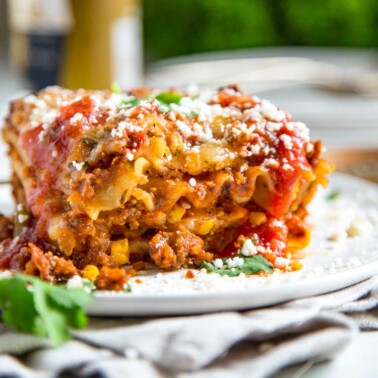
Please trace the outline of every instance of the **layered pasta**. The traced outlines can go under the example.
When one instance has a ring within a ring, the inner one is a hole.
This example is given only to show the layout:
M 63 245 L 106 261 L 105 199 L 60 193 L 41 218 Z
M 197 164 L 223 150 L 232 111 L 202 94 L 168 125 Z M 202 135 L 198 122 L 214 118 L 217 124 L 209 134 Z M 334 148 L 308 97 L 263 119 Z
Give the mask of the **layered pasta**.
M 108 91 L 72 90 L 50 87 L 12 102 L 3 130 L 3 137 L 8 144 L 13 171 L 13 191 L 17 206 L 15 219 L 2 241 L 0 252 L 0 268 L 28 272 L 53 282 L 64 281 L 76 274 L 94 279 L 98 288 L 120 289 L 130 276 L 147 265 L 166 271 L 199 266 L 203 262 L 241 253 L 245 256 L 261 254 L 279 269 L 291 270 L 290 257 L 309 243 L 310 231 L 304 222 L 307 212 L 306 207 L 320 184 L 325 185 L 330 166 L 320 157 L 322 146 L 320 141 L 310 141 L 308 128 L 302 122 L 294 122 L 288 113 L 269 102 L 242 92 L 237 86 L 231 85 L 215 91 L 161 91 L 138 88 L 126 93 Z

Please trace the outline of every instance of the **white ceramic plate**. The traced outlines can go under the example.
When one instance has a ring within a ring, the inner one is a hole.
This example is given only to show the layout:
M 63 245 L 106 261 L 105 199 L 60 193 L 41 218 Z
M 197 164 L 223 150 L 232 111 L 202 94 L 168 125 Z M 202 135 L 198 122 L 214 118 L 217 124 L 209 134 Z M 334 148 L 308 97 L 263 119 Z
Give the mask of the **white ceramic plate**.
M 195 314 L 216 311 L 240 310 L 272 305 L 294 299 L 328 292 L 343 288 L 378 274 L 378 186 L 350 176 L 339 174 L 332 174 L 328 189 L 318 195 L 311 205 L 308 220 L 313 229 L 312 242 L 305 252 L 304 267 L 301 271 L 283 274 L 275 273 L 268 277 L 221 277 L 217 275 L 193 270 L 196 276 L 195 280 L 183 278 L 187 270 L 171 273 L 142 275 L 131 279 L 132 293 L 106 292 L 97 292 L 93 303 L 87 309 L 90 315 L 109 316 L 141 316 L 164 315 Z M 1 187 L 0 192 L 0 208 L 4 211 L 10 211 L 9 188 Z M 341 190 L 341 195 L 335 200 L 327 201 L 326 197 L 334 190 Z M 358 234 L 353 237 L 347 236 L 347 230 L 351 233 Z M 138 284 L 135 280 L 143 281 Z

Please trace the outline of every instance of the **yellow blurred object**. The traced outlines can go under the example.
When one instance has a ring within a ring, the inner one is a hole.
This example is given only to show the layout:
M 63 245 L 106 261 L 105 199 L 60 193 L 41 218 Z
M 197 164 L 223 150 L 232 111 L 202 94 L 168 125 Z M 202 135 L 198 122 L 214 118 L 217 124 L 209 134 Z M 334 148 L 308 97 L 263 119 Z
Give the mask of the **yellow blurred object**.
M 111 255 L 114 263 L 120 266 L 128 263 L 129 261 L 129 248 L 128 239 L 121 239 L 123 240 L 113 241 L 111 243 Z
M 82 277 L 89 280 L 89 281 L 94 282 L 96 278 L 99 274 L 99 270 L 96 266 L 92 265 L 87 265 L 82 271 Z
M 98 0 L 82 0 L 78 1 L 72 0 L 72 4 L 75 26 L 67 41 L 65 59 L 61 82 L 63 86 L 71 88 L 86 88 L 99 89 L 108 88 L 112 82 L 116 80 L 122 88 L 134 86 L 140 84 L 142 68 L 141 38 L 139 13 L 140 5 L 139 0 L 114 0 L 110 1 Z

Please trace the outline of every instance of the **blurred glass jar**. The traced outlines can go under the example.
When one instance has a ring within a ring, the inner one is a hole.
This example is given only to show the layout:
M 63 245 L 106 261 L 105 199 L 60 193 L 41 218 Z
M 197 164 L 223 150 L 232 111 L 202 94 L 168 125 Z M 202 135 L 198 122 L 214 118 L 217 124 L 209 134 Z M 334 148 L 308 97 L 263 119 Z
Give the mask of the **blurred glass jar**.
M 58 83 L 61 67 L 64 40 L 67 35 L 73 26 L 70 2 L 67 0 L 8 0 L 8 7 L 10 34 L 10 49 L 11 65 L 13 69 L 19 72 L 26 77 L 33 89 L 39 89 L 45 86 Z

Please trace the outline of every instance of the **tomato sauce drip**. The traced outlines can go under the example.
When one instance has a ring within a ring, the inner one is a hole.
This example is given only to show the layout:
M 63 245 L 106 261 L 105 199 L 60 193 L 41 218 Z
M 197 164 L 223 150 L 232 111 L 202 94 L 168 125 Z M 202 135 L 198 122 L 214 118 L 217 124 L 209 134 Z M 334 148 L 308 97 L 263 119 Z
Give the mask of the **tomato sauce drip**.
M 290 136 L 292 141 L 292 148 L 288 149 L 280 138 L 275 158 L 280 162 L 279 168 L 271 171 L 271 173 L 275 183 L 275 190 L 270 211 L 275 217 L 279 218 L 288 212 L 290 204 L 292 200 L 292 193 L 299 179 L 302 178 L 305 171 L 311 172 L 312 170 L 307 160 L 305 150 L 304 148 L 305 142 L 296 132 L 297 131 L 288 128 L 284 125 L 280 131 L 279 136 L 285 134 Z M 284 163 L 281 162 L 286 158 L 288 164 L 293 168 L 290 169 L 283 169 Z
M 278 142 L 275 146 L 276 150 L 274 157 L 279 163 L 279 167 L 275 169 L 270 170 L 275 186 L 271 203 L 266 210 L 271 214 L 271 218 L 266 222 L 261 225 L 253 227 L 248 221 L 236 228 L 234 240 L 229 244 L 225 248 L 219 255 L 219 257 L 228 257 L 236 254 L 238 248 L 235 245 L 239 236 L 251 237 L 254 233 L 259 236 L 259 245 L 265 247 L 269 247 L 276 256 L 283 256 L 286 251 L 287 236 L 288 232 L 287 227 L 284 223 L 277 221 L 284 215 L 288 213 L 292 199 L 293 193 L 299 180 L 304 177 L 305 172 L 311 172 L 312 170 L 307 160 L 305 149 L 306 142 L 298 133 L 294 128 L 288 128 L 285 124 L 278 133 L 278 137 L 285 134 L 289 136 L 292 143 L 291 149 L 286 147 L 284 142 L 279 137 Z M 292 168 L 288 169 L 284 169 L 284 164 L 287 164 Z
M 43 175 L 39 178 L 39 182 L 38 186 L 32 189 L 28 199 L 28 205 L 36 216 L 40 216 L 39 212 L 40 206 L 53 190 L 59 191 L 59 184 L 56 180 L 60 174 L 61 166 L 66 160 L 69 155 L 72 142 L 83 133 L 84 128 L 90 126 L 90 117 L 103 116 L 95 113 L 95 103 L 88 95 L 81 99 L 60 109 L 60 115 L 54 123 L 45 131 L 42 125 L 27 130 L 21 134 L 21 143 L 26 151 L 33 165 L 38 169 L 43 170 Z M 71 119 L 76 113 L 80 113 L 84 116 L 76 122 L 71 124 Z
M 258 226 L 252 226 L 249 221 L 247 221 L 238 226 L 235 232 L 234 241 L 227 245 L 225 249 L 217 257 L 230 257 L 236 254 L 238 250 L 236 243 L 237 239 L 242 235 L 249 239 L 255 234 L 259 236 L 258 245 L 269 249 L 277 256 L 283 256 L 286 251 L 287 227 L 283 222 L 281 222 L 274 218 L 270 218 L 268 221 Z

